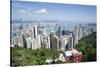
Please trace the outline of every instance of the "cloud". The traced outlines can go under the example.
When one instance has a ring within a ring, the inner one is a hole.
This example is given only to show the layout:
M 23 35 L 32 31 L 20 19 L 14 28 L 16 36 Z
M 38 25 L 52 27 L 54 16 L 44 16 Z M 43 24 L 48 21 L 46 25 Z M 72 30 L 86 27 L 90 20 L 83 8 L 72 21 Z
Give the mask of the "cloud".
M 28 13 L 28 15 L 32 15 L 32 13 Z
M 26 9 L 20 9 L 16 11 L 19 12 L 17 13 L 24 14 L 30 16 L 34 15 L 35 14 L 47 14 L 47 9 L 34 10 L 30 9 L 24 10 Z
M 40 14 L 47 14 L 47 9 L 42 9 L 35 11 L 35 13 Z
M 28 9 L 29 10 L 20 9 L 16 12 L 23 14 L 30 15 L 32 15 L 32 11 Z
M 25 14 L 28 12 L 26 10 L 20 9 L 16 12 L 20 13 Z

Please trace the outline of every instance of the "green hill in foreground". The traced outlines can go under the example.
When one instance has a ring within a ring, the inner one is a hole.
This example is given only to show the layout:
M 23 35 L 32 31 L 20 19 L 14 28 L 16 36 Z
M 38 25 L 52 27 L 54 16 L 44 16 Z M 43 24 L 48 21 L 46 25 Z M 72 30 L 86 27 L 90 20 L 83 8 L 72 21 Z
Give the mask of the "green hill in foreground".
M 39 65 L 48 64 L 44 61 L 47 59 L 53 59 L 53 60 L 59 57 L 59 53 L 61 53 L 61 51 L 51 50 L 44 48 L 37 49 L 35 50 L 23 48 L 15 47 L 13 48 L 11 48 L 11 66 L 16 66 L 31 65 Z M 77 50 L 82 52 L 83 54 L 83 62 L 97 61 L 96 60 L 96 32 L 93 33 L 81 39 L 77 45 L 75 47 Z M 51 63 L 51 64 L 55 64 L 62 63 L 61 61 L 59 61 L 55 62 Z
M 96 32 L 93 32 L 93 33 L 85 37 L 80 40 L 79 41 L 79 42 L 75 47 L 77 50 L 82 51 L 84 59 L 82 60 L 85 62 L 97 61 L 96 60 Z
M 51 59 L 49 58 L 55 59 L 59 57 L 59 53 L 61 53 L 55 50 L 51 50 L 43 48 L 37 49 L 35 50 L 23 48 L 15 47 L 13 48 L 11 48 L 12 53 L 11 54 L 11 66 L 17 66 L 30 65 L 37 65 L 48 64 L 44 61 L 47 59 Z M 60 63 L 62 62 L 57 62 Z

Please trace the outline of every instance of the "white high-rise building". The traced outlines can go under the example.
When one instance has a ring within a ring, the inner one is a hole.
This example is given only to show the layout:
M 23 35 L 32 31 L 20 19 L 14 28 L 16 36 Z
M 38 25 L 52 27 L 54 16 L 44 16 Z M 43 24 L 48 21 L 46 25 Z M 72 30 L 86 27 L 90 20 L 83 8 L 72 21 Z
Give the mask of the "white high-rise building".
M 34 39 L 36 39 L 38 36 L 38 32 L 37 25 L 33 25 L 32 30 L 32 34 Z
M 42 34 L 41 39 L 41 48 L 45 48 L 46 44 L 44 40 L 45 40 L 45 38 Z
M 33 25 L 32 30 L 32 49 L 37 49 L 41 47 L 41 43 L 40 36 L 38 33 L 38 26 L 37 25 Z
M 47 39 L 47 46 L 50 50 L 50 36 L 48 34 Z
M 72 49 L 73 47 L 73 37 L 71 32 L 69 35 L 69 49 Z
M 41 35 L 41 44 L 42 42 L 41 47 L 50 49 L 50 38 L 49 34 L 45 34 L 47 35 Z
M 19 38 L 19 46 L 21 47 L 25 47 L 26 46 L 25 43 L 26 45 L 25 40 L 25 36 L 23 31 L 21 30 Z
M 27 39 L 26 37 L 27 47 L 28 48 L 32 48 L 32 39 L 33 38 L 29 37 Z
M 63 35 L 61 39 L 62 40 L 61 43 L 62 41 L 61 50 L 63 50 L 63 52 L 68 44 L 68 36 L 67 35 Z
M 36 47 L 36 40 L 34 39 L 32 39 L 32 49 L 34 49 L 35 51 Z
M 83 37 L 84 29 L 83 31 L 83 27 L 80 23 L 78 33 L 78 40 L 79 40 Z
M 41 47 L 41 43 L 40 36 L 39 34 L 36 39 L 36 49 L 37 49 Z
M 74 31 L 74 45 L 78 44 L 78 28 L 79 27 L 75 26 Z
M 69 35 L 63 35 L 61 39 L 62 43 L 61 47 L 61 51 L 62 49 L 63 51 L 67 49 L 72 49 L 73 47 L 73 37 L 71 32 Z
M 18 45 L 18 36 L 13 36 L 11 39 L 11 44 L 15 45 L 13 46 Z

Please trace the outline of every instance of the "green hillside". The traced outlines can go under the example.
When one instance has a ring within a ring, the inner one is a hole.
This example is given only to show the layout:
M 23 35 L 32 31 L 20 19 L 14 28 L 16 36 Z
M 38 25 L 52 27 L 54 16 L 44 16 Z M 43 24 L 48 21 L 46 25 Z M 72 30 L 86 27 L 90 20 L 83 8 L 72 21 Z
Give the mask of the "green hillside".
M 84 59 L 82 60 L 87 62 L 92 61 L 96 61 L 96 32 L 93 32 L 93 33 L 85 37 L 80 40 L 79 41 L 79 42 L 75 47 L 77 50 L 82 51 Z
M 37 49 L 35 50 L 23 48 L 15 47 L 13 48 L 11 48 L 11 52 L 12 50 L 11 55 L 11 66 L 17 66 L 30 65 L 38 65 L 47 64 L 45 61 L 45 60 L 50 58 L 55 59 L 59 57 L 59 52 L 55 50 L 51 50 L 43 48 Z

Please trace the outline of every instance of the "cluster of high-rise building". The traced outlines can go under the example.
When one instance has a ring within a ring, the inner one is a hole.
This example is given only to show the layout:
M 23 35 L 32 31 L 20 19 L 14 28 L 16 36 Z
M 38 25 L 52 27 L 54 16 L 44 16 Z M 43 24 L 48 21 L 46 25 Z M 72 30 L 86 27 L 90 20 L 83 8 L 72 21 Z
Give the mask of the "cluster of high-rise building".
M 74 27 L 74 29 L 72 31 L 62 30 L 62 27 L 60 25 L 56 25 L 56 29 L 55 31 L 53 30 L 49 32 L 45 29 L 39 24 L 33 24 L 32 27 L 31 26 L 28 30 L 24 30 L 24 27 L 22 26 L 20 26 L 18 30 L 19 33 L 16 37 L 16 33 L 15 35 L 11 37 L 11 45 L 16 46 L 16 45 L 20 47 L 27 48 L 35 49 L 42 48 L 46 48 L 50 49 L 59 50 L 66 51 L 64 50 L 72 49 L 77 43 L 78 45 L 78 41 L 83 37 L 87 36 L 87 35 L 92 33 L 93 31 L 94 30 L 90 31 L 92 30 L 86 26 L 80 24 Z

